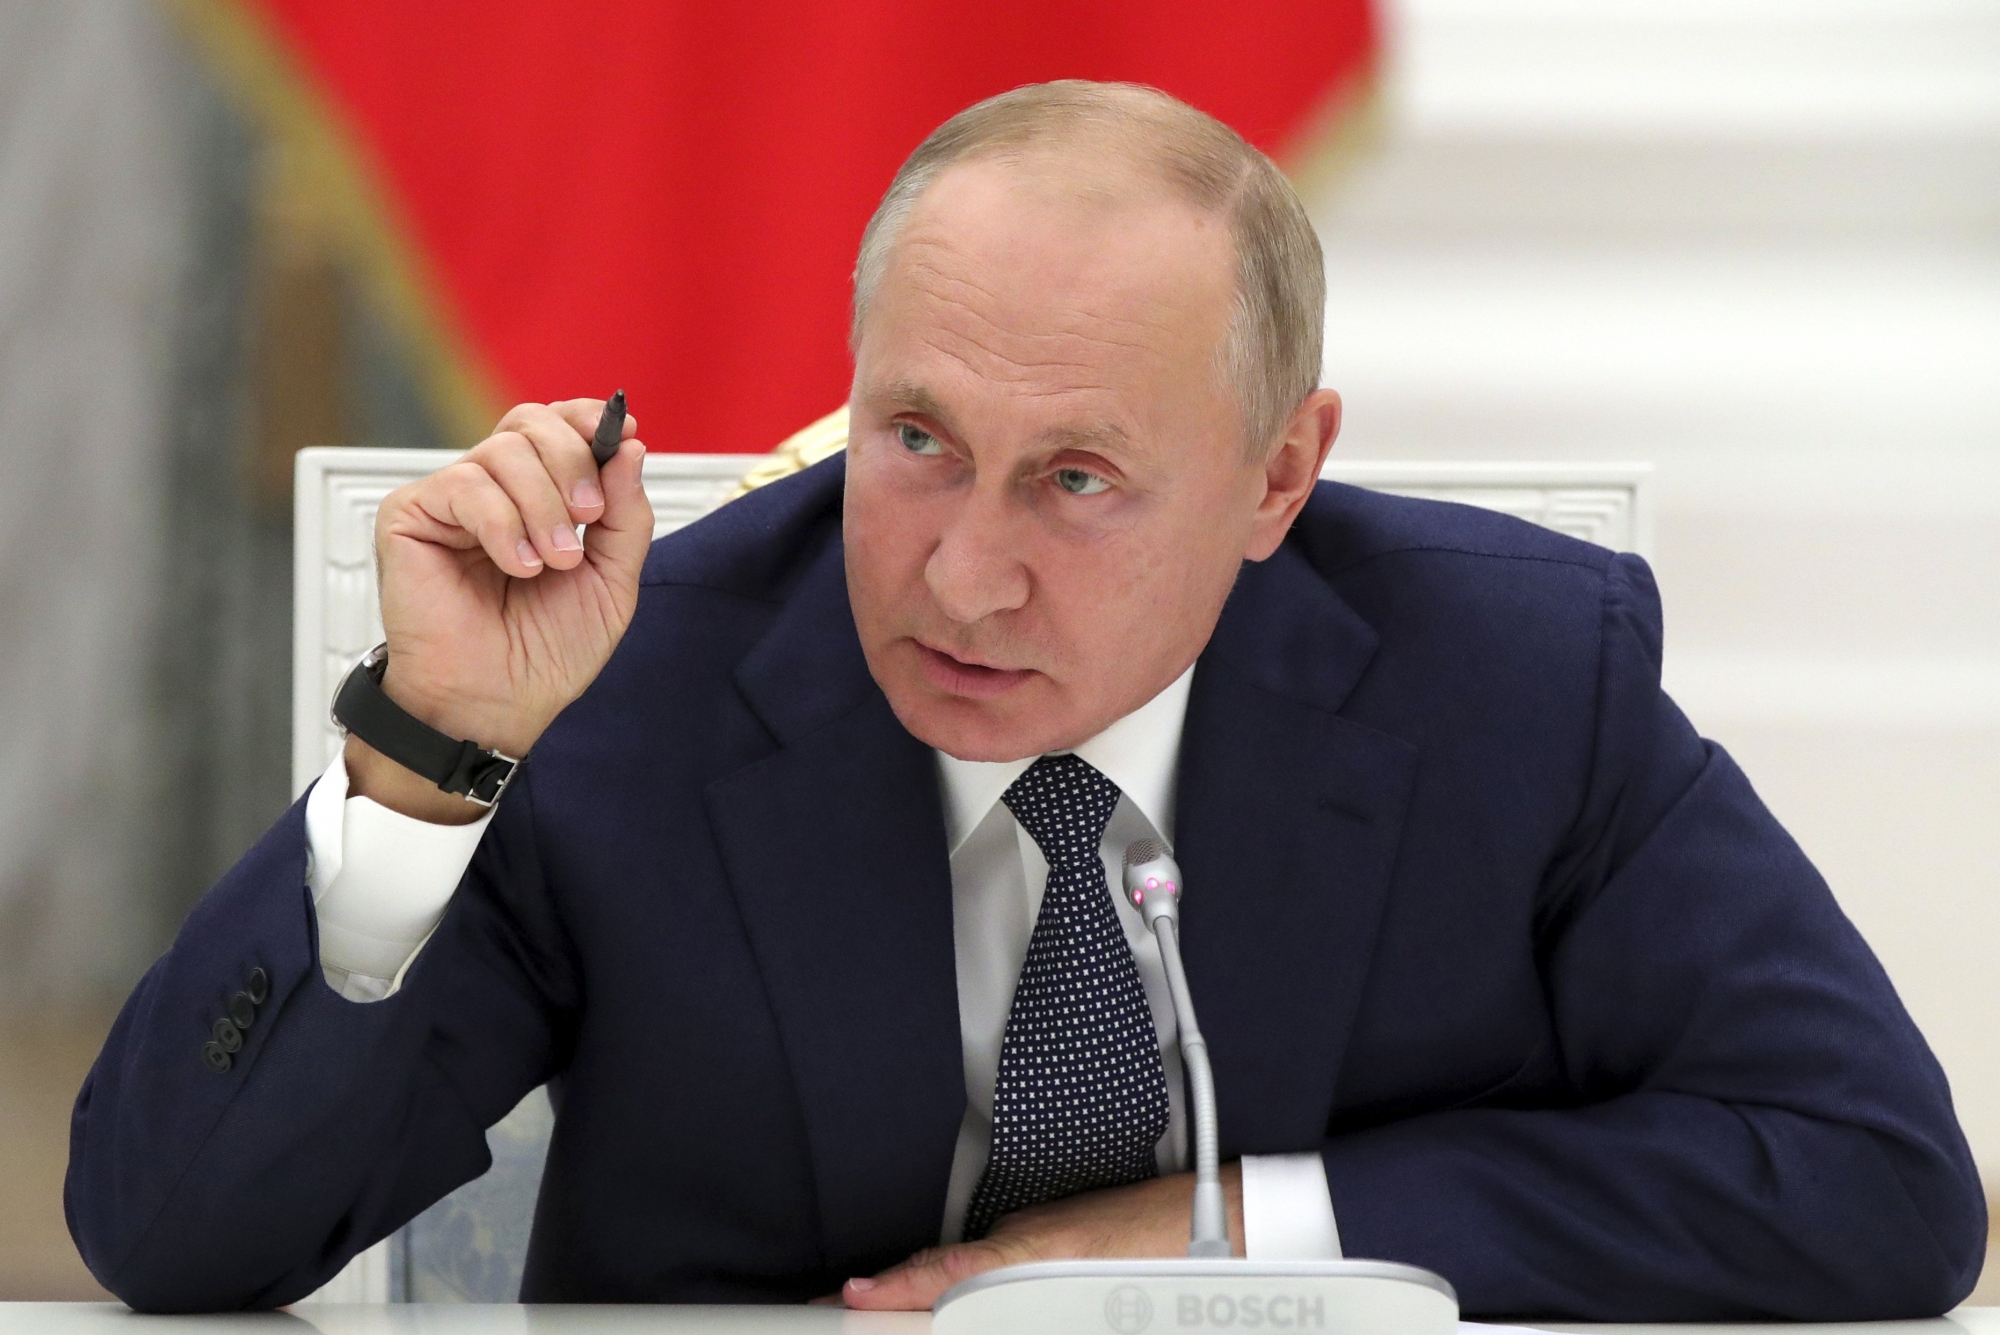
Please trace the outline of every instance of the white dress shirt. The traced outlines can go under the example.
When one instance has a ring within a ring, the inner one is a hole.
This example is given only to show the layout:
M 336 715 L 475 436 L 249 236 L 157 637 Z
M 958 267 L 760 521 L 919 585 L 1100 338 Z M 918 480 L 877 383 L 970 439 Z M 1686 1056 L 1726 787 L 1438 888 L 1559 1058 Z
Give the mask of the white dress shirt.
M 1048 866 L 1038 847 L 999 798 L 1033 761 L 969 762 L 936 752 L 948 826 L 966 1108 L 954 1156 L 940 1238 L 954 1243 L 989 1153 L 994 1090 L 1006 1020 L 1046 885 Z M 345 764 L 337 758 L 307 800 L 309 878 L 319 930 L 321 965 L 331 987 L 350 1000 L 369 1003 L 391 995 L 439 921 L 492 815 L 465 826 L 436 825 L 402 816 L 361 797 L 348 797 Z M 1074 749 L 1122 790 L 1100 846 L 1110 893 L 1124 927 L 1159 1036 L 1170 1102 L 1169 1128 L 1157 1151 L 1162 1174 L 1189 1168 L 1188 1125 L 1176 1022 L 1157 942 L 1119 889 L 1124 847 L 1144 836 L 1172 844 L 1174 791 L 1182 729 L 1193 667 L 1151 701 Z M 1246 1252 L 1259 1260 L 1334 1258 L 1341 1253 L 1322 1161 L 1310 1153 L 1245 1157 L 1242 1162 Z

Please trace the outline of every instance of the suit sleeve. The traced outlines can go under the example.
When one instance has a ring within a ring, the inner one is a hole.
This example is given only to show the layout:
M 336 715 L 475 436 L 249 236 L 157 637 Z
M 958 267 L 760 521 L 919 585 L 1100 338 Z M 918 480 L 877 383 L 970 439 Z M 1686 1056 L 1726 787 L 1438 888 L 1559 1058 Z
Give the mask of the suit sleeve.
M 143 1312 L 274 1307 L 301 1298 L 331 1278 L 354 1255 L 490 1165 L 483 1131 L 564 1064 L 576 1006 L 575 968 L 541 879 L 525 770 L 489 831 L 432 940 L 393 997 L 364 1005 L 330 989 L 320 967 L 307 882 L 304 798 L 192 910 L 170 951 L 147 972 L 118 1019 L 74 1106 L 65 1205 L 72 1234 L 91 1272 L 116 1295 Z M 269 991 L 226 1064 L 203 1052 L 217 1022 L 260 969 Z
M 1347 1254 L 1420 1263 L 1451 1280 L 1467 1314 L 1640 1322 L 1758 1317 L 1840 1322 L 1934 1315 L 1963 1300 L 1979 1274 L 1986 1228 L 1983 1197 L 1943 1074 L 1879 965 L 1811 865 L 1723 750 L 1699 738 L 1659 686 L 1661 620 L 1650 574 L 1637 558 L 1618 557 L 1607 580 L 1595 739 L 1585 806 L 1541 889 L 1537 946 L 1558 1048 L 1558 1081 L 1524 1100 L 1426 1115 L 1331 1140 L 1322 1152 Z

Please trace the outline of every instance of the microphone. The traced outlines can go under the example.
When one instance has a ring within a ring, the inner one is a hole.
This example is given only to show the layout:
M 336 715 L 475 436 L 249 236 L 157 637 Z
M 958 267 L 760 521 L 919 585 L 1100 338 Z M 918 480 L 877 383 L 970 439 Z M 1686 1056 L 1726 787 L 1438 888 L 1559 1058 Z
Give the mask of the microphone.
M 1394 1262 L 1361 1260 L 1259 1261 L 1232 1257 L 1219 1172 L 1218 1124 L 1213 1077 L 1179 951 L 1179 907 L 1186 886 L 1179 866 L 1161 840 L 1145 838 L 1128 845 L 1123 858 L 1122 888 L 1158 941 L 1174 1007 L 1180 1048 L 1191 1088 L 1195 1183 L 1188 1255 L 1180 1258 L 1057 1260 L 1002 1267 L 961 1282 L 943 1294 L 933 1308 L 932 1335 L 1010 1335 L 1029 1330 L 1045 1335 L 1138 1335 L 1159 1328 L 1256 1327 L 1341 1331 L 1345 1335 L 1455 1335 L 1459 1316 L 1456 1295 L 1448 1281 L 1426 1269 Z
M 1141 838 L 1127 847 L 1123 860 L 1123 889 L 1158 941 L 1176 1016 L 1179 1046 L 1190 1081 L 1196 1182 L 1194 1190 L 1189 1256 L 1226 1258 L 1232 1254 L 1227 1228 L 1226 1202 L 1219 1176 L 1218 1122 L 1212 1073 L 1205 1044 L 1198 1027 L 1178 944 L 1179 902 L 1183 877 L 1177 864 L 1160 840 Z

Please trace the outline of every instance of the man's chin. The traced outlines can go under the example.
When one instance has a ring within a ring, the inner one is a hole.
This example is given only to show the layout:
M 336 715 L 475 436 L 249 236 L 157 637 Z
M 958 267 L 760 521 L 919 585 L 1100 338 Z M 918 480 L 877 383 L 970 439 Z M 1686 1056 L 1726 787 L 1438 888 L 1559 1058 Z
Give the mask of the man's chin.
M 924 685 L 884 688 L 894 713 L 906 729 L 920 741 L 955 758 L 968 761 L 1005 762 L 1031 757 L 1072 744 L 1053 717 L 1054 710 L 1037 707 L 1037 696 L 1046 704 L 1046 682 L 1035 682 L 1021 690 L 1019 699 L 975 699 L 946 695 Z
M 960 761 L 1006 762 L 1039 755 L 1053 748 L 1028 729 L 1011 726 L 998 719 L 963 717 L 964 712 L 981 712 L 974 710 L 934 709 L 919 711 L 914 718 L 899 715 L 907 729 L 922 742 Z

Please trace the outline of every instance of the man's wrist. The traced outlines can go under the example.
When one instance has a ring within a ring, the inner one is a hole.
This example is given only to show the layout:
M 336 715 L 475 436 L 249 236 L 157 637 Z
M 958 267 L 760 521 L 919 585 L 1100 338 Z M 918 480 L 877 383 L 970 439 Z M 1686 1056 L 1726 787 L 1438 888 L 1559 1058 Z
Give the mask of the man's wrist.
M 498 801 L 541 728 L 523 729 L 518 720 L 498 721 L 509 711 L 480 707 L 462 700 L 430 698 L 390 656 L 386 644 L 377 647 L 348 674 L 336 694 L 332 712 L 348 741 L 342 756 L 354 793 L 404 817 L 439 825 L 468 825 Z
M 549 721 L 527 722 L 520 717 L 520 711 L 498 701 L 478 702 L 448 693 L 436 696 L 420 688 L 407 671 L 401 671 L 394 655 L 389 655 L 381 670 L 380 685 L 383 695 L 412 717 L 452 738 L 469 740 L 479 747 L 513 757 L 525 757 Z
M 1247 1255 L 1256 1260 L 1337 1260 L 1343 1255 L 1322 1156 L 1315 1151 L 1282 1154 L 1246 1156 L 1241 1161 L 1243 1224 L 1242 1240 Z
M 342 757 L 348 774 L 350 796 L 364 796 L 388 809 L 417 820 L 444 825 L 464 825 L 479 820 L 489 809 L 438 787 L 436 783 L 412 771 L 374 749 L 359 737 L 349 734 Z

